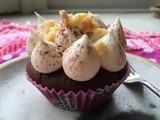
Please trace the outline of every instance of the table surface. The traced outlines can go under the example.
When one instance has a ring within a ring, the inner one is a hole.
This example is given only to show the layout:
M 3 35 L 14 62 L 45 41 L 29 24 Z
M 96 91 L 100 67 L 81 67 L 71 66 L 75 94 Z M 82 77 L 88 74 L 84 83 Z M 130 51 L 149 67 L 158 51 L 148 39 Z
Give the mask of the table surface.
M 117 16 L 119 16 L 124 27 L 128 27 L 127 28 L 136 32 L 139 31 L 149 31 L 160 32 L 160 18 L 156 18 L 150 13 L 102 13 L 100 14 L 101 18 L 106 22 L 104 23 L 113 23 Z M 27 15 L 1 15 L 0 18 L 5 18 L 11 20 L 13 22 L 25 23 L 27 21 L 31 21 L 33 23 L 37 23 L 37 20 L 35 15 L 34 14 L 31 14 Z M 57 14 L 41 14 L 44 18 L 49 19 L 54 19 L 55 21 L 59 21 L 60 19 L 59 15 Z
M 20 57 L 0 65 L 0 120 L 59 120 L 160 120 L 160 101 L 159 97 L 154 94 L 147 88 L 141 84 L 130 84 L 126 85 L 122 84 L 105 103 L 98 107 L 90 110 L 84 111 L 74 111 L 64 110 L 56 107 L 50 104 L 44 97 L 30 82 L 26 80 L 24 72 L 24 68 L 27 61 L 26 56 L 22 56 Z M 127 54 L 128 61 L 142 77 L 158 88 L 160 88 L 159 80 L 160 76 L 160 66 L 158 65 L 154 66 L 155 63 L 149 62 L 147 60 L 133 55 Z

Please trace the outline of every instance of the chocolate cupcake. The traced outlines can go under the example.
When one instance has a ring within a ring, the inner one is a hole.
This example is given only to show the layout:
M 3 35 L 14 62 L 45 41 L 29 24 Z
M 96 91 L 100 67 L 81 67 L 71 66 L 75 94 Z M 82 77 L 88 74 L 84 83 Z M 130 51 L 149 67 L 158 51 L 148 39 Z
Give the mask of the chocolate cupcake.
M 123 31 L 121 23 L 119 18 L 115 19 L 117 20 L 108 29 L 98 15 L 95 15 L 89 12 L 89 13 L 68 14 L 64 11 L 60 11 L 60 14 L 63 20 L 56 24 L 53 20 L 46 20 L 36 13 L 38 18 L 38 30 L 30 29 L 30 34 L 27 40 L 27 52 L 30 56 L 30 60 L 28 62 L 26 66 L 26 74 L 27 78 L 33 85 L 39 89 L 42 93 L 50 102 L 56 106 L 64 109 L 75 110 L 82 110 L 92 108 L 97 106 L 103 103 L 117 88 L 121 83 L 125 80 L 129 73 L 129 66 L 127 62 L 125 52 L 126 46 L 126 42 Z

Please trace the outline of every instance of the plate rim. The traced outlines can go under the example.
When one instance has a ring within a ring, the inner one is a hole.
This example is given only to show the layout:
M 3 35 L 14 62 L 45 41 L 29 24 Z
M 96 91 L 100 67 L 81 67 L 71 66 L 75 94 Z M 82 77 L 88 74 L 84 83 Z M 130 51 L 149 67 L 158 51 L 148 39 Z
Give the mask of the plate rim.
M 2 70 L 2 69 L 7 67 L 12 64 L 20 61 L 26 59 L 30 57 L 26 54 L 27 55 L 20 56 L 12 59 L 1 64 L 0 65 L 0 70 Z
M 29 55 L 25 54 L 27 55 L 25 55 L 12 59 L 1 64 L 0 65 L 0 70 L 2 70 L 2 69 L 7 67 L 12 64 L 20 61 L 25 59 L 29 58 Z M 144 61 L 148 62 L 157 67 L 160 68 L 160 64 L 157 63 L 149 60 L 143 57 L 128 53 L 126 53 L 126 56 L 132 56 L 138 58 L 136 59 L 140 59 Z

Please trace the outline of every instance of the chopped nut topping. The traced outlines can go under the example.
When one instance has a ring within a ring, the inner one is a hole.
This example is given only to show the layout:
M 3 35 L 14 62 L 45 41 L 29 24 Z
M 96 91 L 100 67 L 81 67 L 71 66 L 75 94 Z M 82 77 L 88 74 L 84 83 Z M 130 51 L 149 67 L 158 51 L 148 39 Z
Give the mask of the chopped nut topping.
M 54 27 L 56 24 L 54 20 L 46 20 L 43 24 L 45 32 L 48 33 L 52 27 Z
M 69 24 L 70 26 L 82 28 L 82 20 L 87 16 L 89 15 L 86 13 L 79 13 L 77 14 L 76 14 L 72 17 L 69 19 Z
M 73 17 L 73 14 L 68 14 L 69 19 L 70 18 Z
M 67 12 L 63 10 L 60 10 L 59 12 L 61 16 L 62 20 L 64 26 L 67 26 L 69 22 L 69 18 Z
M 98 27 L 98 25 L 92 21 L 92 19 L 88 16 L 86 16 L 82 21 L 82 30 L 85 34 L 86 33 L 93 30 L 94 29 Z
M 93 42 L 94 42 L 104 36 L 108 33 L 108 30 L 103 28 L 98 28 L 92 32 L 88 32 L 87 34 L 91 40 Z
M 59 30 L 60 26 L 56 26 L 52 28 L 51 28 L 49 33 L 44 36 L 44 38 L 45 40 L 54 42 L 54 40 L 56 36 L 56 32 Z

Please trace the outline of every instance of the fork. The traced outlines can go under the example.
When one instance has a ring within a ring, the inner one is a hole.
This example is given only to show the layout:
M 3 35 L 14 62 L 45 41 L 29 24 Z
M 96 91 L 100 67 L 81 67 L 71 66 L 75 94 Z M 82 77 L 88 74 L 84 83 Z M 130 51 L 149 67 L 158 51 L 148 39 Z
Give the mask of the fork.
M 147 87 L 152 91 L 158 96 L 160 97 L 160 90 L 159 90 L 154 86 L 147 81 L 142 78 L 135 70 L 130 64 L 131 70 L 130 75 L 128 77 L 125 81 L 124 83 L 141 83 Z

